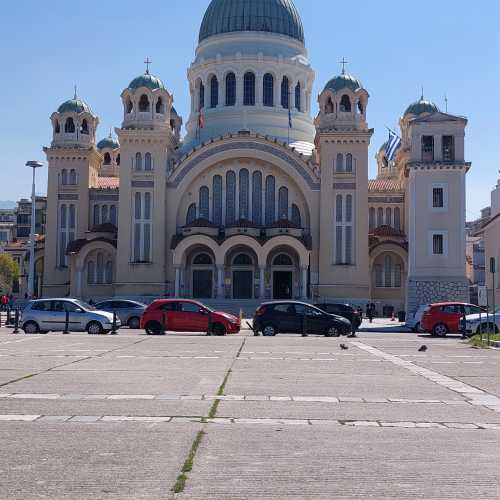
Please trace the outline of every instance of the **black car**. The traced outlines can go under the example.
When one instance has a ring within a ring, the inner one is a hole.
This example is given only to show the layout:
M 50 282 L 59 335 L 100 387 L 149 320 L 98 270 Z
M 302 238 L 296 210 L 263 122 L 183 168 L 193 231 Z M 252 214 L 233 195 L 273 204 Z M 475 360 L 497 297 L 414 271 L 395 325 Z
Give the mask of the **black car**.
M 358 329 L 362 322 L 362 317 L 357 309 L 347 304 L 337 303 L 325 303 L 319 304 L 315 304 L 316 307 L 328 313 L 333 314 L 340 316 L 349 320 L 354 328 L 354 331 Z
M 342 317 L 327 313 L 316 307 L 305 303 L 294 301 L 264 302 L 256 311 L 253 322 L 254 332 L 261 332 L 265 336 L 274 336 L 279 333 L 295 333 L 300 334 L 304 333 L 322 335 L 329 337 L 337 337 L 341 335 L 348 335 L 351 331 L 351 325 L 349 321 Z

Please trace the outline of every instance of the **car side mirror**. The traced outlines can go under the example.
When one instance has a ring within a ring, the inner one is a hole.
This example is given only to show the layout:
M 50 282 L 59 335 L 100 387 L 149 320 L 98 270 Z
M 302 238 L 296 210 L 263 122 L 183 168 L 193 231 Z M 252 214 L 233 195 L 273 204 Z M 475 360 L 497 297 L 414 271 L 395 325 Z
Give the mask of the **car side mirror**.
M 83 313 L 84 311 L 80 308 L 78 308 L 74 310 L 76 311 L 74 312 L 79 313 Z

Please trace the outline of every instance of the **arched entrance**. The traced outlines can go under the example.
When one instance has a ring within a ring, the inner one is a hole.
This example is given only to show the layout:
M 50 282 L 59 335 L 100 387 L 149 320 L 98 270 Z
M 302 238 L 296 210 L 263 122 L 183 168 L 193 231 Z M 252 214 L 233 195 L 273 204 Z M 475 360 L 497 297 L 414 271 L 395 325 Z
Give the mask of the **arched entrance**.
M 293 299 L 294 277 L 294 273 L 295 267 L 292 258 L 286 253 L 280 253 L 274 257 L 272 263 L 272 280 L 273 298 L 279 300 Z
M 254 282 L 255 262 L 253 257 L 250 253 L 243 251 L 235 252 L 231 265 L 232 281 L 232 291 L 233 299 L 247 300 L 254 298 Z
M 194 254 L 192 258 L 191 268 L 192 272 L 192 297 L 195 299 L 209 299 L 213 297 L 214 281 L 214 265 L 213 258 L 206 252 L 199 252 Z

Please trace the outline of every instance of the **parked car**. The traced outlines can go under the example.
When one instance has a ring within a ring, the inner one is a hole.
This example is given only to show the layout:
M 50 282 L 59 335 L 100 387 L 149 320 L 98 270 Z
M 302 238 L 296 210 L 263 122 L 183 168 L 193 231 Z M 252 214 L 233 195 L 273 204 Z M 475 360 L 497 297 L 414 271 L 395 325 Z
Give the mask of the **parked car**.
M 157 335 L 164 334 L 166 330 L 177 332 L 207 332 L 209 319 L 210 315 L 212 322 L 212 332 L 216 335 L 234 334 L 239 332 L 241 327 L 240 319 L 234 315 L 218 311 L 214 311 L 202 303 L 193 300 L 181 299 L 158 299 L 147 307 L 141 319 L 140 327 L 146 331 L 148 335 Z
M 495 334 L 500 332 L 500 308 L 498 308 L 493 315 L 493 312 L 487 316 L 486 311 L 482 311 L 481 314 L 477 313 L 466 316 L 466 334 L 473 335 L 480 334 L 481 332 L 485 333 L 489 332 Z
M 324 335 L 328 337 L 337 337 L 341 335 L 345 335 L 351 333 L 351 325 L 350 321 L 340 316 L 325 312 L 317 307 L 305 303 L 294 301 L 265 302 L 256 310 L 253 322 L 254 332 L 261 332 L 265 336 L 274 336 L 280 333 L 303 333 L 303 324 L 304 318 L 306 323 L 306 332 L 313 334 Z
M 450 333 L 460 333 L 461 329 L 461 322 L 464 316 L 478 313 L 482 309 L 478 306 L 466 303 L 452 302 L 442 303 L 432 304 L 424 311 L 421 322 L 421 329 L 426 332 L 439 337 L 443 337 Z
M 93 306 L 79 300 L 66 298 L 64 299 L 46 299 L 31 301 L 25 308 L 22 313 L 20 324 L 25 333 L 30 334 L 41 333 L 45 333 L 49 331 L 63 331 L 65 328 L 66 312 L 69 312 L 69 326 L 68 330 L 73 332 L 86 331 L 90 334 L 98 334 L 107 333 L 113 329 L 113 314 L 108 312 L 96 310 Z M 121 325 L 120 318 L 116 318 L 116 325 L 118 329 Z
M 420 306 L 414 314 L 406 320 L 405 325 L 406 327 L 411 329 L 415 333 L 421 332 L 421 323 L 422 317 L 424 313 L 430 306 L 429 304 L 425 304 Z
M 132 329 L 138 329 L 140 326 L 140 320 L 147 306 L 142 303 L 130 300 L 113 299 L 94 304 L 96 309 L 113 313 L 115 311 L 120 319 L 122 325 L 126 325 Z
M 337 315 L 349 320 L 353 327 L 355 332 L 360 326 L 362 322 L 362 317 L 359 313 L 359 309 L 357 309 L 347 304 L 335 303 L 319 303 L 314 305 L 323 311 L 328 313 Z

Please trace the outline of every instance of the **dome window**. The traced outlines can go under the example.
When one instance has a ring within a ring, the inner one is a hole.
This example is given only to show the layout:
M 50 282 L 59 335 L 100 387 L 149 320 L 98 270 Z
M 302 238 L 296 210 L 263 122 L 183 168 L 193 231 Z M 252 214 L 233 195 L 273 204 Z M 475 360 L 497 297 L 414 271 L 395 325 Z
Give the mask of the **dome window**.
M 251 72 L 247 72 L 244 76 L 244 106 L 255 106 L 255 75 Z
M 129 98 L 131 97 L 127 97 L 126 104 L 126 110 L 127 114 L 128 114 L 132 113 L 133 109 L 133 104 L 131 99 Z
M 301 109 L 301 87 L 300 82 L 298 82 L 295 88 L 295 107 L 300 113 Z
M 80 130 L 80 133 L 83 134 L 87 135 L 89 134 L 89 130 L 88 123 L 86 119 L 83 119 Z
M 334 111 L 334 106 L 331 97 L 328 97 L 325 108 L 325 114 L 332 114 Z
M 156 103 L 156 113 L 159 114 L 163 114 L 164 112 L 164 110 L 163 101 L 161 97 L 158 97 L 158 99 Z
M 274 79 L 272 75 L 266 72 L 263 79 L 263 102 L 264 106 L 270 107 L 274 107 Z
M 211 108 L 215 108 L 218 106 L 219 96 L 219 86 L 217 77 L 215 75 L 211 77 L 210 84 L 210 99 L 211 97 L 210 106 Z
M 282 80 L 281 87 L 281 104 L 283 108 L 288 109 L 289 107 L 289 81 L 288 77 L 284 76 Z
M 235 74 L 231 72 L 226 77 L 226 106 L 235 106 L 236 102 L 236 79 Z
M 61 133 L 60 132 L 60 124 L 58 120 L 56 120 L 55 123 L 55 127 L 54 127 L 56 135 L 57 134 Z
M 346 95 L 343 95 L 340 102 L 340 111 L 343 112 L 351 112 L 352 109 L 351 104 L 350 98 Z
M 104 165 L 111 165 L 111 156 L 109 152 L 106 152 L 104 155 Z
M 118 165 L 120 165 L 120 159 L 121 161 L 120 154 L 118 154 L 116 158 L 116 165 L 120 166 Z
M 205 106 L 205 88 L 202 82 L 200 82 L 199 87 L 199 94 L 198 111 L 201 111 Z
M 74 133 L 75 131 L 75 125 L 72 117 L 68 117 L 66 120 L 65 125 L 65 133 Z
M 142 94 L 139 101 L 139 111 L 142 112 L 149 112 L 150 110 L 150 103 L 148 98 L 146 94 Z

